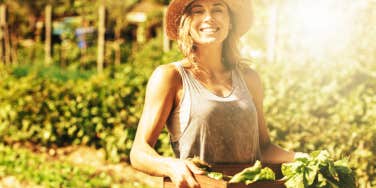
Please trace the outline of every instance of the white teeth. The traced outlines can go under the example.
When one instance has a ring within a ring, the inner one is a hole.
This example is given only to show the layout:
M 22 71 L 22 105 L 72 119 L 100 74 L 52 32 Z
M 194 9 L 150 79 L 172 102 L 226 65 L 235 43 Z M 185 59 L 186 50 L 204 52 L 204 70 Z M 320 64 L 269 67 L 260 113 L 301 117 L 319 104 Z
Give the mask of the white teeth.
M 204 28 L 199 30 L 203 31 L 201 32 L 215 32 L 219 30 L 218 28 Z

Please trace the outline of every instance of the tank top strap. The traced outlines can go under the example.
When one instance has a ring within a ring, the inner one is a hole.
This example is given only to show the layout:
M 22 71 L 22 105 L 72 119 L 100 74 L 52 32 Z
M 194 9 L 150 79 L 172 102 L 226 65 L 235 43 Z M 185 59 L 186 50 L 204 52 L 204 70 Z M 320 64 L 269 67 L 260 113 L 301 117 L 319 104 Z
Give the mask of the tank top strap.
M 175 65 L 178 71 L 181 76 L 183 84 L 183 88 L 185 88 L 189 91 L 187 92 L 199 91 L 199 88 L 193 79 L 189 74 L 184 68 L 182 64 L 179 62 L 174 62 L 173 64 Z
M 184 69 L 181 63 L 179 62 L 175 62 L 173 63 L 182 77 L 182 79 L 187 78 L 188 77 L 187 73 Z
M 235 69 L 234 71 L 236 75 L 236 83 L 237 81 L 236 85 L 241 88 L 242 88 L 242 92 L 249 95 L 252 99 L 253 98 L 251 94 L 249 93 L 248 86 L 246 82 L 243 74 L 239 66 L 240 65 L 237 65 L 233 68 Z

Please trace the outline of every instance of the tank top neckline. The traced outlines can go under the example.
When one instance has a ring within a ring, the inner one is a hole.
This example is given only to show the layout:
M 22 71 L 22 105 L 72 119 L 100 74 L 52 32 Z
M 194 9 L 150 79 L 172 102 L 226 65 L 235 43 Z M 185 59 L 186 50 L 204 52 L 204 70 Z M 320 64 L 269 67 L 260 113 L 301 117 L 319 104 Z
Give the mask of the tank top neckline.
M 234 70 L 235 68 L 231 70 L 231 89 L 227 95 L 221 96 L 215 93 L 202 84 L 190 71 L 187 71 L 181 63 L 182 62 L 177 62 L 178 65 L 182 68 L 184 72 L 186 72 L 189 77 L 201 88 L 210 95 L 212 95 L 214 97 L 222 99 L 226 99 L 230 98 L 233 94 L 236 87 L 235 78 L 235 73 L 234 75 L 235 70 Z

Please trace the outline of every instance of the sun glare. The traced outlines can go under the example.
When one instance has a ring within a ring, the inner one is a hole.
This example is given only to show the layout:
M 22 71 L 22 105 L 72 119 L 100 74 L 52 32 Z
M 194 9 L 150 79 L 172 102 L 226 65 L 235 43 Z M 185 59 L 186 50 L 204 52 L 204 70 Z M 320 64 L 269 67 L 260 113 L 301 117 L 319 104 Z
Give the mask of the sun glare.
M 301 30 L 306 37 L 310 37 L 319 39 L 328 37 L 332 36 L 338 32 L 339 25 L 341 20 L 337 14 L 333 11 L 329 9 L 329 7 L 323 5 L 323 3 L 311 3 L 308 5 L 302 5 L 298 10 L 296 15 L 296 19 L 297 23 L 301 26 Z
M 341 2 L 337 1 L 311 1 L 304 0 L 300 1 L 295 1 L 295 4 L 291 4 L 286 8 L 290 9 L 289 14 L 290 19 L 286 24 L 286 26 L 291 28 L 293 33 L 295 33 L 294 42 L 301 48 L 306 49 L 313 57 L 321 57 L 326 55 L 329 53 L 339 53 L 347 47 L 350 41 L 351 29 L 352 31 L 351 17 L 352 11 L 348 10 L 346 11 Z
M 242 54 L 254 58 L 260 58 L 265 57 L 270 61 L 274 61 L 281 58 L 291 60 L 291 57 L 285 57 L 286 55 L 293 54 L 293 58 L 303 63 L 305 59 L 314 60 L 319 60 L 337 57 L 346 54 L 346 50 L 350 49 L 353 42 L 357 40 L 355 34 L 359 25 L 359 14 L 369 6 L 365 1 L 337 0 L 283 0 L 267 5 L 265 16 L 259 18 L 266 18 L 261 21 L 256 22 L 254 36 L 249 35 L 249 39 L 241 40 Z M 252 40 L 252 37 L 257 36 L 257 32 L 262 33 L 265 37 L 265 44 L 258 45 L 260 41 Z M 262 53 L 259 53 L 260 49 Z M 263 28 L 263 30 L 258 29 Z

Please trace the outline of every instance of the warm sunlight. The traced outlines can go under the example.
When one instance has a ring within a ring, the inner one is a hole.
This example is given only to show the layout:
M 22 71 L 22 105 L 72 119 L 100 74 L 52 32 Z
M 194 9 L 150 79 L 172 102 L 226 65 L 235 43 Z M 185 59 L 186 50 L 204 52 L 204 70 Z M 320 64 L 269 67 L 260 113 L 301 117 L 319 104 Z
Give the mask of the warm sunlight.
M 286 26 L 292 29 L 295 34 L 295 42 L 301 47 L 308 50 L 309 54 L 315 56 L 327 55 L 324 53 L 333 52 L 339 52 L 347 46 L 351 39 L 350 35 L 352 31 L 352 22 L 351 18 L 353 13 L 350 9 L 346 10 L 339 1 L 300 1 L 299 3 L 291 4 L 289 6 L 289 19 L 286 24 Z
M 242 55 L 253 58 L 260 58 L 265 57 L 270 61 L 274 61 L 281 58 L 290 60 L 295 59 L 299 62 L 303 62 L 308 59 L 315 60 L 321 60 L 336 57 L 347 54 L 349 49 L 354 47 L 354 43 L 359 44 L 361 40 L 365 40 L 364 37 L 372 35 L 371 33 L 362 34 L 360 28 L 364 27 L 366 23 L 365 15 L 370 14 L 372 2 L 368 1 L 361 1 L 319 0 L 315 1 L 307 0 L 288 0 L 284 1 L 280 1 L 269 4 L 267 12 L 255 13 L 257 18 L 252 31 L 249 33 L 248 38 L 241 40 L 242 48 Z M 252 32 L 257 33 L 264 32 L 264 40 L 256 40 Z M 291 53 L 294 57 L 287 57 Z M 371 27 L 372 23 L 367 25 Z

